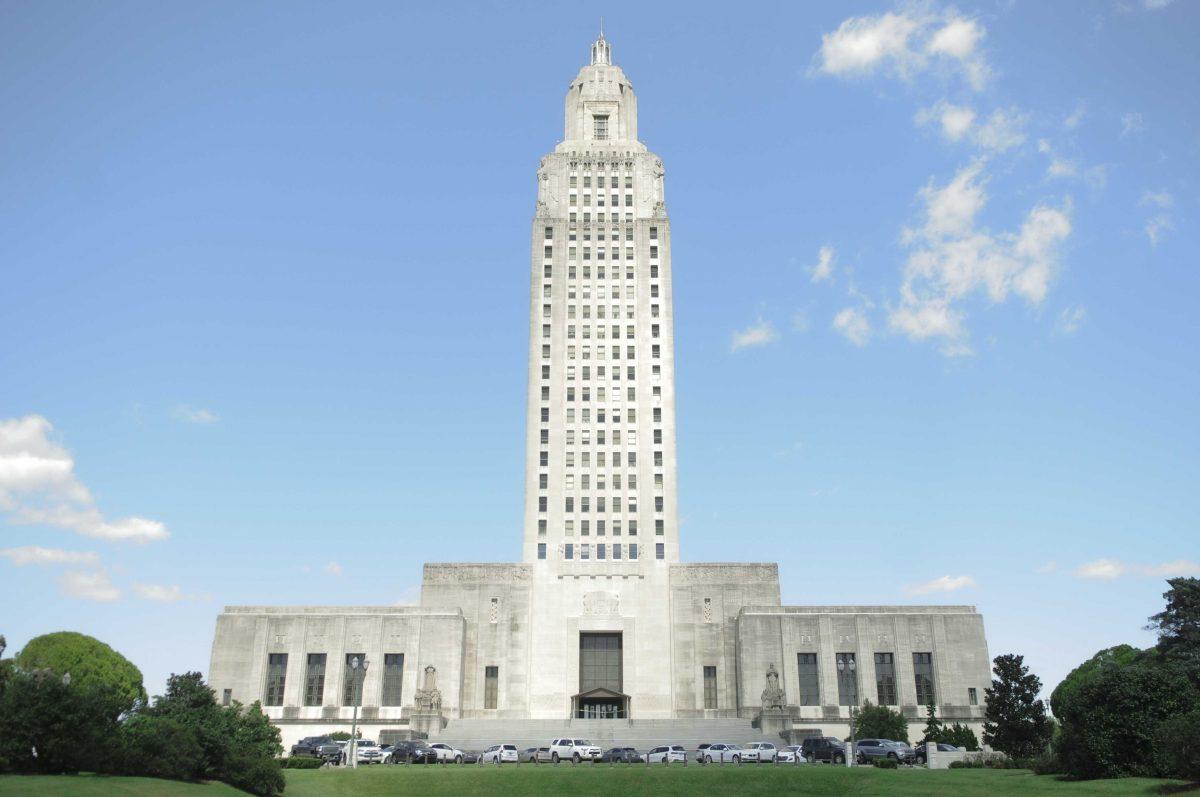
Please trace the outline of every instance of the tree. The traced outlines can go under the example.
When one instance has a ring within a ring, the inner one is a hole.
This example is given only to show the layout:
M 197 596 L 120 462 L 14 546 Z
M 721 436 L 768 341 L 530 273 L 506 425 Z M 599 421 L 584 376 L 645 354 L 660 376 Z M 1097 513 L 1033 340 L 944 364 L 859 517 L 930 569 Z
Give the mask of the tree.
M 956 723 L 944 731 L 938 741 L 959 747 L 969 751 L 975 751 L 979 750 L 979 746 L 978 739 L 973 731 L 968 727 Z
M 983 737 L 984 742 L 1014 758 L 1030 758 L 1044 752 L 1049 742 L 1052 730 L 1045 709 L 1045 705 L 1038 697 L 1041 687 L 1041 680 L 1023 664 L 1023 655 L 1006 654 L 994 658 L 992 687 L 986 690 L 986 720 Z
M 1192 663 L 1195 668 L 1200 669 L 1200 578 L 1188 578 L 1180 577 L 1167 580 L 1171 589 L 1163 594 L 1166 604 L 1165 610 L 1152 616 L 1146 629 L 1158 631 L 1158 651 L 1168 657 L 1179 658 Z
M 122 698 L 105 685 L 65 683 L 64 679 L 48 670 L 31 672 L 17 670 L 12 673 L 0 697 L 0 760 L 5 768 L 19 772 L 58 773 L 105 769 L 113 758 Z
M 931 701 L 927 706 L 927 722 L 923 732 L 923 741 L 928 742 L 940 742 L 945 732 L 945 726 L 936 716 L 936 707 L 935 703 Z
M 875 706 L 868 699 L 861 708 L 857 710 L 854 722 L 855 735 L 859 738 L 878 738 L 908 742 L 908 723 L 902 714 L 885 706 Z
M 33 638 L 14 658 L 17 668 L 27 671 L 49 670 L 59 676 L 70 673 L 72 684 L 82 688 L 101 687 L 111 690 L 118 698 L 119 712 L 127 711 L 146 698 L 141 672 L 129 660 L 98 639 L 75 632 L 56 632 Z

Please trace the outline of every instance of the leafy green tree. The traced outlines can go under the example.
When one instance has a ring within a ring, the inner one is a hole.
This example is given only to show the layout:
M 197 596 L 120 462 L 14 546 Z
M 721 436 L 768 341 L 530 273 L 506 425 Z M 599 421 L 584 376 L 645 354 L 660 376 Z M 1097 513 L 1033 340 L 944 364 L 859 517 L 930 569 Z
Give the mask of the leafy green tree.
M 110 691 L 119 699 L 120 712 L 129 710 L 146 698 L 141 672 L 129 660 L 104 643 L 92 637 L 75 632 L 56 632 L 34 638 L 15 656 L 15 667 L 26 671 L 49 670 L 59 676 L 70 673 L 72 684 L 82 688 L 99 687 Z
M 1147 629 L 1158 631 L 1158 650 L 1167 657 L 1178 658 L 1190 663 L 1195 668 L 1193 672 L 1200 678 L 1200 578 L 1180 578 L 1168 579 L 1171 589 L 1163 595 L 1167 605 L 1163 611 L 1150 617 Z
M 959 747 L 969 751 L 978 751 L 979 747 L 978 738 L 970 728 L 955 722 L 952 726 L 944 730 L 942 737 L 939 741 Z
M 1200 781 L 1200 707 L 1187 713 L 1167 719 L 1159 727 L 1156 733 L 1155 749 L 1161 772 L 1191 781 Z
M 1048 745 L 1052 731 L 1044 703 L 1037 697 L 1041 690 L 1041 680 L 1023 664 L 1023 655 L 1005 654 L 994 658 L 992 687 L 986 690 L 986 719 L 983 736 L 984 742 L 1014 758 L 1031 758 L 1045 751 Z
M 927 721 L 923 733 L 922 740 L 926 742 L 940 742 L 945 732 L 945 726 L 936 716 L 936 705 L 933 701 L 926 706 L 927 714 Z
M 908 741 L 908 723 L 902 714 L 885 706 L 875 706 L 868 700 L 857 710 L 854 723 L 855 734 L 859 738 L 877 738 L 904 741 Z
M 0 759 L 6 768 L 16 772 L 58 773 L 106 769 L 114 758 L 120 710 L 124 698 L 105 685 L 65 683 L 63 678 L 47 670 L 32 672 L 17 670 L 12 673 L 4 690 L 0 695 Z

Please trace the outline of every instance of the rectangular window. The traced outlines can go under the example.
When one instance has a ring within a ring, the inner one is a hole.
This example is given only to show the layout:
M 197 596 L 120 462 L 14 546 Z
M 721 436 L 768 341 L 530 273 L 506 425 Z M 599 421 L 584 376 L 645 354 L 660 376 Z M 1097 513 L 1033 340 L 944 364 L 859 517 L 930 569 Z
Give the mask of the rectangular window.
M 484 709 L 496 709 L 498 700 L 498 666 L 485 666 Z
M 227 707 L 231 705 L 232 699 L 232 689 L 227 688 L 223 690 L 222 701 L 222 705 Z
M 304 706 L 323 706 L 323 697 L 326 663 L 326 653 L 309 653 L 307 657 Z
M 571 561 L 574 557 L 574 545 L 570 543 L 566 543 L 564 547 L 564 558 Z
M 622 545 L 618 543 L 612 545 L 612 557 L 614 560 L 618 560 L 622 559 Z
M 836 653 L 837 677 L 839 700 L 839 705 L 846 706 L 853 706 L 858 704 L 857 685 L 857 674 L 855 666 L 855 654 L 850 652 Z
M 622 636 L 618 633 L 581 633 L 579 652 L 579 688 L 582 693 L 597 688 L 602 688 L 618 693 L 622 691 Z
M 799 706 L 820 706 L 819 679 L 817 653 L 803 653 L 797 653 L 798 659 L 799 687 Z
M 539 560 L 544 560 L 546 557 L 546 543 L 538 543 L 537 555 Z
M 590 544 L 585 544 L 580 545 L 580 560 L 590 560 Z
M 656 549 L 656 559 L 661 560 L 665 559 L 665 547 L 664 543 L 656 543 L 655 547 Z
M 345 653 L 345 663 L 343 681 L 343 705 L 348 706 L 361 705 L 361 692 L 363 676 L 366 674 L 361 665 L 365 658 L 365 653 Z M 357 659 L 360 665 L 356 670 L 351 665 L 353 659 Z
M 602 560 L 606 558 L 606 544 L 597 544 L 596 549 L 596 557 L 598 560 Z
M 978 705 L 977 689 L 973 687 L 968 688 L 968 693 L 969 705 L 973 706 Z
M 382 706 L 401 706 L 404 654 L 400 653 L 384 654 L 384 666 L 382 700 Z
M 717 709 L 717 670 L 716 666 L 704 666 L 703 671 L 704 705 L 704 709 Z
M 274 653 L 268 655 L 268 671 L 264 704 L 268 706 L 282 706 L 286 681 L 286 672 L 288 655 L 284 653 Z
M 936 698 L 934 690 L 933 681 L 932 654 L 928 652 L 914 652 L 913 657 L 914 679 L 916 687 L 916 695 L 918 704 L 924 707 L 935 702 Z
M 596 115 L 593 117 L 594 123 L 594 140 L 608 140 L 608 123 L 609 117 L 606 115 Z
M 877 689 L 877 699 L 878 705 L 885 706 L 897 705 L 897 698 L 894 661 L 893 653 L 875 653 L 874 657 Z
M 636 543 L 630 543 L 628 546 L 628 558 L 632 560 L 638 560 L 638 547 Z

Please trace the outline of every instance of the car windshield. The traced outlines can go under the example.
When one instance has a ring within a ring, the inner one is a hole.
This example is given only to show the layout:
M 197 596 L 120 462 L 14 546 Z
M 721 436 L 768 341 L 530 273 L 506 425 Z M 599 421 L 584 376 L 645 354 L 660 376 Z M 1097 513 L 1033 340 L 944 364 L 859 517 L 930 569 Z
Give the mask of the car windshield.
M 515 745 L 507 744 L 499 746 L 504 750 L 516 750 Z
M 375 741 L 365 740 L 359 740 L 356 744 L 360 747 L 374 747 L 378 746 Z
M 584 739 L 573 739 L 573 744 L 577 746 L 591 746 L 591 741 Z

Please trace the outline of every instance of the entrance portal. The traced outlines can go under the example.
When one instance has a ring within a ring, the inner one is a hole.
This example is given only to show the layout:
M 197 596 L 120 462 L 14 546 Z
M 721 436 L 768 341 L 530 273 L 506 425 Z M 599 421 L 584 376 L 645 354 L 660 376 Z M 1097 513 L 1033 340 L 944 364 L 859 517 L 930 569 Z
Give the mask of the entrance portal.
M 622 693 L 623 662 L 622 637 L 621 633 L 598 633 L 589 632 L 580 634 L 579 660 L 580 664 L 579 693 L 573 696 L 573 716 L 578 718 L 605 719 L 625 718 L 629 716 L 629 697 Z

